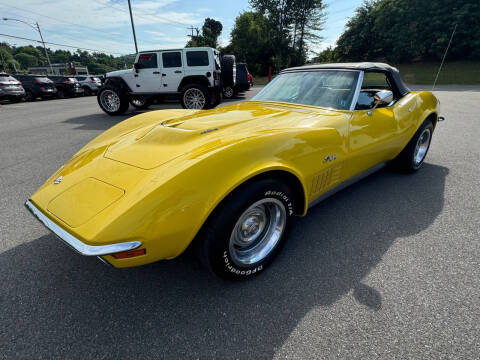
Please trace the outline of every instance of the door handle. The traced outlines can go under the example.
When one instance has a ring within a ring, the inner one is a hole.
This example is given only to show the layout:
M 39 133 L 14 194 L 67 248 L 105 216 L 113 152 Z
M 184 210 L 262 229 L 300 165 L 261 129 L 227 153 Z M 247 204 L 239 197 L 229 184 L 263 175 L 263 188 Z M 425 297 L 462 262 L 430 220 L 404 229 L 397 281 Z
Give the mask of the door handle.
M 182 73 L 183 72 L 178 70 L 176 71 L 174 72 L 178 74 Z
M 412 112 L 413 110 L 414 109 L 410 108 L 409 107 L 408 112 Z
M 153 74 L 160 74 L 160 72 L 156 71 L 154 71 Z
M 161 75 L 165 77 L 167 75 L 165 73 L 161 73 L 163 74 Z

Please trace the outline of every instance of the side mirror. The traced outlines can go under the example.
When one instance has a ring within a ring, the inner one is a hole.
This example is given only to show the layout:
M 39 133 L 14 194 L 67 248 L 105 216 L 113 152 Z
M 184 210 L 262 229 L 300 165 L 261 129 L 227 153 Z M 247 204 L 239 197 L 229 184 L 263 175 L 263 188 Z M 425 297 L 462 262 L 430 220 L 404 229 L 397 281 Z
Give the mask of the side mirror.
M 136 72 L 138 72 L 138 70 L 142 68 L 141 64 L 137 63 L 134 63 L 133 66 Z
M 373 112 L 378 106 L 382 105 L 386 105 L 390 104 L 393 100 L 393 95 L 392 91 L 388 90 L 382 90 L 378 92 L 377 92 L 374 97 L 374 106 L 367 114 L 371 116 Z
M 393 95 L 392 91 L 386 90 L 382 90 L 378 92 L 377 92 L 374 97 L 376 106 L 381 105 L 386 105 L 392 102 L 393 100 Z

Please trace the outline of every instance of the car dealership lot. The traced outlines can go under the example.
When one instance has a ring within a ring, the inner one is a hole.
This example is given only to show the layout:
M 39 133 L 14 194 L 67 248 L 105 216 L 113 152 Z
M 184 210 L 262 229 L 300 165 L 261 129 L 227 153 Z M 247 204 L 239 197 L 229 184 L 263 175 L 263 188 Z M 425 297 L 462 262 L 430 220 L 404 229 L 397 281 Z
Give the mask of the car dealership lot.
M 296 223 L 286 246 L 274 264 L 262 276 L 240 283 L 224 282 L 205 272 L 189 253 L 177 259 L 132 269 L 119 270 L 107 267 L 94 258 L 81 257 L 59 242 L 23 208 L 23 202 L 60 166 L 83 145 L 102 131 L 133 114 L 112 118 L 100 111 L 95 97 L 3 105 L 0 110 L 0 358 L 181 358 L 323 358 L 392 358 L 479 358 L 480 304 L 479 182 L 480 87 L 440 87 L 437 92 L 446 121 L 438 125 L 424 168 L 414 175 L 403 175 L 387 170 L 379 172 L 324 201 Z M 178 107 L 178 102 L 153 108 Z M 247 92 L 248 98 L 259 89 Z

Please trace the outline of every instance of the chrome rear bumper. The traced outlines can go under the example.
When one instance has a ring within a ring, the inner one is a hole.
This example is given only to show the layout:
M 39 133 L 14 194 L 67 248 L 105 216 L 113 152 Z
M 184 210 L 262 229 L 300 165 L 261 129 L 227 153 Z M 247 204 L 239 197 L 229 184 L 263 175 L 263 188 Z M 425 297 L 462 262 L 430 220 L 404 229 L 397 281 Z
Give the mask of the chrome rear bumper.
M 28 199 L 25 204 L 26 208 L 47 228 L 68 245 L 81 254 L 87 256 L 101 256 L 135 249 L 142 245 L 141 241 L 124 242 L 113 244 L 93 246 L 86 244 L 69 233 L 55 223 L 46 216 Z

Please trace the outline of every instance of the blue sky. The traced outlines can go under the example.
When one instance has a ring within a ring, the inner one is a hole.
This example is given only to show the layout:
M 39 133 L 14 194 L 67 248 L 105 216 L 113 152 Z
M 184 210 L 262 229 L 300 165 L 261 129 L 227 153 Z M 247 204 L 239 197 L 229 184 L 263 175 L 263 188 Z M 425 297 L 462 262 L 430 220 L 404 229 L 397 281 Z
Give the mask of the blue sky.
M 23 0 L 12 4 L 7 0 L 0 0 L 0 17 L 15 18 L 31 23 L 38 21 L 41 27 L 45 41 L 103 51 L 116 55 L 134 53 L 133 39 L 129 20 L 127 0 Z M 224 29 L 220 37 L 220 43 L 225 46 L 229 41 L 230 33 L 236 16 L 249 9 L 248 0 L 131 0 L 136 27 L 139 50 L 183 47 L 188 39 L 188 27 L 193 26 L 200 27 L 206 17 L 212 17 L 222 22 Z M 321 34 L 325 39 L 317 50 L 333 45 L 343 29 L 346 22 L 354 13 L 355 8 L 362 4 L 362 0 L 327 0 L 327 11 L 328 15 L 324 30 Z M 12 21 L 4 21 L 0 20 L 0 33 L 34 39 L 38 39 L 38 33 L 24 24 Z M 18 46 L 32 43 L 24 40 L 0 37 L 0 41 L 5 41 Z M 66 49 L 58 45 L 49 47 Z

